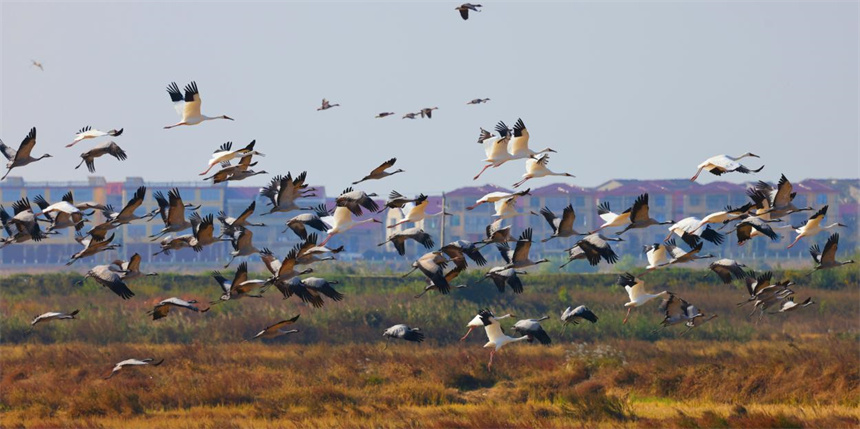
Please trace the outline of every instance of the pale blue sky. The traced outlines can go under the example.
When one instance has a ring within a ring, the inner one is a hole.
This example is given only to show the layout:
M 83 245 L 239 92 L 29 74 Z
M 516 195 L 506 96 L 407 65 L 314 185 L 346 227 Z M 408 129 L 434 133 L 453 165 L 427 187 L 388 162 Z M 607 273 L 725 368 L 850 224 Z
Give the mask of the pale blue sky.
M 0 138 L 16 146 L 32 125 L 38 127 L 39 141 L 35 153 L 49 152 L 55 157 L 15 171 L 27 180 L 83 180 L 89 173 L 74 169 L 80 153 L 94 144 L 86 141 L 68 150 L 63 147 L 83 125 L 127 130 L 117 141 L 130 155 L 126 162 L 103 158 L 96 161 L 97 173 L 113 181 L 138 175 L 150 180 L 197 180 L 212 151 L 225 140 L 241 144 L 257 138 L 257 149 L 267 154 L 257 166 L 273 174 L 308 170 L 310 183 L 325 185 L 334 194 L 390 156 L 408 173 L 364 185 L 368 191 L 436 192 L 473 184 L 496 183 L 510 187 L 524 171 L 523 161 L 507 164 L 472 182 L 485 154 L 475 142 L 480 125 L 489 129 L 500 119 L 511 125 L 521 116 L 530 130 L 532 148 L 554 147 L 550 168 L 575 174 L 574 184 L 590 187 L 611 178 L 690 178 L 699 162 L 717 153 L 740 154 L 750 150 L 762 156 L 767 168 L 757 176 L 730 175 L 728 180 L 822 177 L 857 177 L 860 160 L 858 136 L 858 5 L 854 2 L 619 2 L 485 3 L 484 11 L 463 22 L 451 2 L 399 3 L 1 3 L 2 60 Z M 182 86 L 196 79 L 204 100 L 203 114 L 227 114 L 237 119 L 169 130 L 161 127 L 178 121 L 164 87 L 173 80 Z M 401 120 L 402 113 L 438 105 L 433 120 Z M 323 112 L 315 110 L 323 96 L 343 106 Z M 465 102 L 476 97 L 491 97 L 490 104 L 466 107 Z M 269 178 L 260 176 L 237 184 L 258 186 Z M 381 110 L 398 112 L 396 117 L 373 119 Z M 29 66 L 31 57 L 44 63 L 44 73 Z M 532 186 L 552 183 L 551 179 L 539 179 Z

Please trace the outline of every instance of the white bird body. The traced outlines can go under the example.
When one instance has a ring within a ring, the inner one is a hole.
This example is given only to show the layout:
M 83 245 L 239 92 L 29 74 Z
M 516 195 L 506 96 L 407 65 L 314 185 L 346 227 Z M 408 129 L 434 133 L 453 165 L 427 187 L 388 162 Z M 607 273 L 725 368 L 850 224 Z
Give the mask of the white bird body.
M 760 171 L 763 167 L 763 166 L 755 170 L 751 170 L 739 163 L 737 161 L 745 157 L 754 157 L 758 158 L 759 156 L 751 153 L 747 153 L 738 157 L 733 157 L 723 154 L 717 155 L 709 158 L 697 166 L 698 169 L 696 173 L 690 180 L 694 182 L 703 170 L 706 170 L 717 176 L 730 172 L 735 172 L 735 171 L 747 174 Z
M 490 370 L 492 365 L 494 354 L 507 344 L 528 340 L 530 336 L 526 335 L 516 338 L 506 335 L 502 330 L 498 320 L 513 316 L 509 314 L 497 318 L 487 309 L 483 310 L 467 324 L 469 331 L 461 339 L 462 342 L 474 328 L 483 326 L 488 338 L 488 342 L 482 347 L 487 348 L 492 348 L 488 365 L 488 370 Z
M 666 246 L 660 243 L 655 243 L 652 245 L 646 246 L 645 249 L 646 257 L 649 263 L 646 267 L 647 270 L 654 270 L 669 261 L 669 255 L 667 251 Z
M 510 138 L 510 132 L 506 125 L 501 121 L 496 125 L 495 130 L 499 133 L 498 137 L 492 136 L 488 131 L 481 129 L 481 133 L 479 137 L 478 142 L 484 145 L 484 149 L 486 157 L 483 162 L 487 163 L 479 173 L 474 178 L 476 181 L 484 171 L 491 167 L 497 167 L 512 159 L 511 155 L 508 150 Z
M 232 142 L 228 142 L 219 147 L 212 155 L 208 163 L 208 168 L 203 172 L 198 175 L 205 175 L 215 166 L 224 163 L 229 163 L 229 161 L 233 159 L 250 155 L 265 156 L 264 154 L 254 150 L 255 140 L 254 140 L 246 146 L 246 147 L 234 150 L 232 148 Z
M 346 231 L 356 226 L 371 222 L 380 223 L 382 222 L 374 218 L 370 218 L 359 221 L 355 221 L 352 216 L 352 212 L 346 207 L 339 206 L 335 208 L 331 221 L 327 220 L 330 218 L 324 218 L 322 219 L 332 227 L 328 230 L 328 235 L 326 238 L 319 246 L 323 246 L 335 235 Z
M 516 189 L 530 179 L 551 176 L 555 176 L 576 177 L 569 173 L 560 173 L 554 172 L 547 167 L 547 164 L 549 159 L 549 155 L 544 153 L 527 159 L 525 164 L 526 168 L 526 173 L 524 173 L 521 180 L 512 186 Z
M 182 125 L 189 126 L 196 125 L 209 120 L 221 119 L 234 120 L 226 115 L 211 117 L 201 114 L 201 107 L 202 101 L 195 81 L 193 81 L 184 87 L 184 97 L 180 92 L 178 87 L 174 81 L 166 88 L 174 104 L 174 107 L 177 113 L 181 118 L 180 122 L 166 126 L 163 128 L 168 129 Z
M 508 151 L 510 154 L 511 159 L 523 159 L 533 157 L 546 152 L 557 152 L 551 148 L 547 148 L 537 152 L 530 149 L 528 145 L 530 136 L 528 131 L 526 128 L 522 119 L 518 119 L 513 128 L 513 135 L 508 145 Z
M 837 227 L 846 227 L 843 224 L 836 222 L 826 226 L 821 225 L 823 219 L 827 212 L 829 206 L 826 205 L 813 215 L 802 225 L 794 230 L 798 234 L 794 241 L 787 248 L 792 248 L 802 237 L 812 237 L 825 230 Z
M 629 209 L 620 214 L 615 213 L 610 210 L 609 202 L 603 201 L 598 207 L 598 216 L 605 222 L 598 229 L 592 232 L 596 232 L 608 227 L 619 227 L 630 223 L 630 214 L 631 210 Z
M 108 379 L 114 376 L 114 375 L 125 367 L 130 366 L 139 366 L 148 365 L 157 366 L 163 363 L 163 359 L 155 363 L 153 358 L 146 358 L 144 359 L 128 359 L 120 362 L 116 364 L 111 373 L 104 379 Z
M 628 273 L 626 273 L 619 276 L 618 284 L 624 286 L 629 296 L 629 301 L 623 305 L 628 308 L 627 314 L 623 321 L 623 325 L 627 322 L 631 310 L 635 307 L 639 307 L 654 299 L 667 295 L 668 291 L 663 291 L 656 294 L 647 293 L 644 289 L 644 282 L 641 280 L 634 277 Z
M 94 129 L 89 126 L 85 126 L 77 133 L 72 143 L 66 145 L 66 147 L 71 147 L 83 140 L 92 139 L 105 136 L 119 136 L 123 133 L 123 129 L 118 130 L 114 129 L 107 131 L 101 131 L 97 129 Z

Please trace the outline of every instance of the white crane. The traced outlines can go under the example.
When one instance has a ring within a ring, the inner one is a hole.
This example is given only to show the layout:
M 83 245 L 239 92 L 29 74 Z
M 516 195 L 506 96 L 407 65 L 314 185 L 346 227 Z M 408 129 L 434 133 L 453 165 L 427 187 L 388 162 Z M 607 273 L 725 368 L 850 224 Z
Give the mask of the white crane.
M 269 326 L 262 330 L 253 337 L 247 340 L 248 341 L 259 338 L 264 339 L 270 339 L 289 334 L 298 333 L 299 329 L 285 329 L 289 326 L 295 323 L 299 319 L 300 315 L 293 316 L 293 318 L 281 321 Z
M 216 184 L 228 181 L 238 181 L 261 174 L 268 174 L 268 172 L 264 170 L 256 171 L 249 168 L 255 166 L 256 166 L 258 162 L 251 162 L 254 154 L 248 154 L 241 157 L 237 165 L 232 165 L 228 162 L 222 162 L 221 165 L 222 168 L 212 176 L 202 179 L 205 180 L 212 180 L 214 185 Z
M 232 150 L 232 142 L 228 142 L 223 144 L 215 151 L 213 153 L 210 160 L 209 160 L 207 169 L 198 175 L 205 175 L 215 166 L 224 163 L 229 163 L 229 161 L 233 159 L 250 155 L 265 156 L 264 154 L 253 149 L 257 140 L 254 140 L 243 148 Z
M 393 167 L 397 160 L 397 158 L 392 158 L 383 163 L 379 166 L 374 169 L 366 176 L 360 180 L 351 183 L 354 185 L 369 180 L 378 180 L 399 173 L 404 172 L 404 170 L 400 169 L 395 170 L 391 172 L 384 171 L 387 169 Z
M 630 301 L 624 304 L 628 308 L 626 316 L 623 320 L 622 324 L 626 324 L 633 307 L 639 307 L 654 299 L 667 295 L 668 291 L 663 291 L 656 294 L 651 294 L 644 291 L 644 282 L 640 279 L 635 278 L 634 276 L 628 273 L 623 273 L 625 274 L 619 275 L 617 283 L 622 286 L 624 286 L 629 296 Z
M 749 152 L 737 157 L 733 157 L 723 154 L 714 156 L 706 160 L 697 166 L 698 169 L 695 175 L 689 180 L 695 181 L 704 169 L 715 175 L 719 176 L 725 173 L 732 172 L 737 172 L 747 174 L 756 173 L 762 170 L 764 166 L 752 170 L 737 162 L 741 159 L 747 157 L 752 157 L 759 158 L 759 156 Z
M 52 156 L 49 154 L 45 154 L 37 158 L 32 157 L 31 153 L 36 143 L 36 128 L 32 127 L 28 135 L 22 140 L 17 151 L 6 145 L 0 140 L 0 152 L 5 156 L 8 161 L 6 165 L 7 171 L 0 180 L 3 180 L 10 173 L 13 168 L 25 166 L 29 164 Z
M 425 337 L 419 328 L 412 328 L 405 324 L 397 324 L 385 330 L 382 335 L 388 339 L 395 338 L 418 343 L 423 342 Z
M 700 227 L 703 221 L 695 217 L 687 217 L 669 226 L 669 233 L 664 241 L 670 239 L 673 234 L 677 235 L 687 244 L 692 247 L 697 245 L 701 239 L 717 245 L 721 245 L 724 240 L 724 235 L 712 229 L 708 225 L 703 231 Z
M 749 212 L 753 205 L 752 203 L 748 203 L 740 207 L 736 208 L 727 205 L 724 210 L 712 213 L 704 217 L 696 228 L 696 230 L 700 229 L 709 223 L 718 224 L 725 224 Z
M 500 220 L 508 219 L 528 214 L 526 213 L 517 211 L 517 197 L 515 196 L 497 201 L 494 204 L 495 208 L 495 212 L 492 216 Z
M 81 130 L 77 132 L 74 141 L 64 147 L 71 147 L 83 140 L 92 139 L 105 136 L 109 136 L 113 137 L 120 136 L 123 132 L 122 128 L 118 130 L 114 129 L 107 131 L 101 131 L 93 128 L 89 126 L 84 126 Z
M 77 309 L 69 313 L 55 312 L 50 312 L 44 313 L 35 317 L 31 323 L 31 326 L 35 326 L 36 324 L 44 321 L 57 320 L 65 320 L 76 319 L 76 315 L 80 312 Z
M 510 129 L 501 121 L 496 125 L 495 129 L 499 136 L 495 137 L 487 131 L 482 128 L 479 136 L 478 143 L 483 145 L 486 157 L 483 161 L 486 163 L 482 169 L 472 180 L 476 180 L 490 167 L 496 168 L 508 161 L 513 159 L 508 151 L 508 144 L 510 140 Z
M 527 181 L 536 178 L 552 176 L 577 177 L 569 173 L 560 173 L 554 172 L 547 167 L 547 164 L 549 160 L 549 154 L 541 154 L 527 159 L 525 164 L 526 168 L 526 173 L 522 175 L 522 180 L 514 184 L 513 187 L 517 188 L 522 185 Z
M 800 304 L 795 303 L 793 296 L 790 296 L 783 300 L 780 308 L 777 312 L 783 313 L 797 310 L 798 309 L 806 307 L 815 303 L 810 296 Z
M 162 300 L 156 306 L 146 314 L 152 316 L 153 320 L 157 320 L 165 317 L 169 314 L 171 307 L 182 308 L 196 312 L 205 312 L 209 310 L 207 308 L 201 311 L 198 307 L 194 306 L 197 302 L 196 300 L 184 300 L 177 297 L 173 297 Z
M 502 330 L 498 320 L 503 318 L 513 316 L 509 314 L 496 319 L 489 310 L 484 309 L 467 324 L 469 328 L 469 333 L 475 327 L 483 326 L 487 335 L 489 341 L 484 346 L 484 348 L 492 348 L 489 361 L 487 367 L 490 371 L 495 353 L 507 344 L 527 340 L 530 338 L 527 334 L 517 338 L 511 337 L 505 334 Z M 461 340 L 465 339 L 465 335 L 462 339 Z
M 604 222 L 599 228 L 591 232 L 594 233 L 608 227 L 620 227 L 630 223 L 630 215 L 632 207 L 619 214 L 612 212 L 608 201 L 604 201 L 598 205 L 598 215 Z
M 74 169 L 78 169 L 82 164 L 86 163 L 88 171 L 91 173 L 95 173 L 94 159 L 105 155 L 110 155 L 121 161 L 127 160 L 127 153 L 118 145 L 114 141 L 109 141 L 98 145 L 80 155 L 82 161 Z
M 46 201 L 42 195 L 38 195 L 34 198 L 34 202 L 41 208 L 41 213 L 51 224 L 45 231 L 49 233 L 56 230 L 65 228 L 74 227 L 76 231 L 80 231 L 88 220 L 84 217 L 84 213 L 73 204 L 65 199 L 60 202 L 51 205 Z M 55 216 L 50 216 L 52 212 Z M 71 195 L 67 192 L 67 196 Z
M 530 149 L 528 145 L 529 141 L 529 133 L 524 124 L 523 119 L 518 119 L 513 128 L 513 136 L 508 145 L 508 150 L 512 159 L 524 159 L 534 157 L 539 155 L 542 153 L 557 152 L 549 147 L 536 152 Z
M 674 244 L 674 240 L 670 240 L 665 246 L 667 251 L 671 256 L 671 260 L 661 265 L 666 265 L 684 263 L 701 259 L 711 258 L 715 256 L 711 254 L 699 255 L 704 243 L 700 242 L 695 246 L 693 246 L 690 251 L 685 251 Z
M 549 316 L 544 316 L 538 319 L 525 319 L 517 321 L 512 328 L 517 334 L 526 336 L 528 337 L 527 341 L 532 343 L 535 338 L 542 344 L 547 345 L 552 343 L 551 339 L 540 324 L 541 321 L 549 319 Z
M 172 82 L 167 88 L 170 97 L 175 109 L 182 119 L 176 124 L 166 126 L 163 128 L 168 129 L 182 125 L 189 126 L 196 125 L 206 121 L 219 119 L 234 120 L 226 115 L 211 117 L 201 114 L 201 107 L 202 101 L 196 83 L 193 81 L 184 87 L 184 98 L 175 82 Z
M 109 379 L 124 368 L 126 367 L 141 366 L 147 365 L 154 366 L 158 366 L 163 363 L 164 359 L 162 359 L 158 362 L 154 362 L 154 358 L 147 358 L 143 359 L 128 359 L 120 362 L 116 364 L 111 373 L 103 379 Z
M 426 211 L 428 204 L 427 196 L 422 194 L 415 199 L 415 205 L 410 208 L 406 213 L 403 219 L 398 222 L 386 227 L 389 228 L 394 228 L 405 223 L 412 223 L 419 222 L 429 217 L 438 216 L 451 216 L 451 214 L 446 212 L 443 210 L 433 214 L 427 214 Z
M 331 227 L 325 240 L 319 244 L 323 246 L 334 236 L 344 232 L 356 226 L 367 223 L 383 223 L 375 218 L 368 218 L 360 221 L 356 221 L 352 218 L 352 214 L 347 207 L 339 206 L 335 208 L 331 221 L 327 222 L 331 225 Z
M 665 265 L 665 263 L 669 261 L 669 253 L 666 246 L 660 243 L 652 243 L 654 244 L 644 246 L 644 250 L 648 264 L 645 268 L 649 271 L 654 270 Z
M 514 198 L 530 194 L 530 189 L 525 189 L 527 190 L 517 192 L 497 191 L 488 193 L 476 201 L 477 202 L 473 205 L 465 208 L 468 210 L 472 210 L 478 206 L 485 203 L 496 203 L 496 202 L 514 197 Z
M 836 222 L 826 226 L 821 226 L 822 221 L 827 212 L 829 206 L 827 204 L 817 212 L 808 218 L 809 219 L 802 225 L 794 230 L 798 234 L 795 239 L 787 248 L 792 248 L 802 237 L 811 237 L 825 230 L 837 227 L 846 227 L 846 225 Z

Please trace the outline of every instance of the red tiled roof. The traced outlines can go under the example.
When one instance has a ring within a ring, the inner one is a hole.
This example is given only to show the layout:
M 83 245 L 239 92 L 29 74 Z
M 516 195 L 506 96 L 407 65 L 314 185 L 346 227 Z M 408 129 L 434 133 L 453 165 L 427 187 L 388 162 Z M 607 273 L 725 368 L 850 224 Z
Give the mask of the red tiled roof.
M 501 191 L 502 192 L 511 192 L 511 190 L 492 184 L 488 184 L 483 186 L 473 187 L 465 187 L 456 189 L 450 192 L 446 192 L 446 196 L 450 196 L 455 197 L 464 196 L 468 197 L 472 196 L 476 196 L 480 197 L 488 193 L 493 192 Z
M 562 183 L 556 183 L 533 189 L 529 192 L 533 196 L 552 196 L 562 194 L 588 194 L 594 192 L 593 188 L 585 188 L 573 185 Z

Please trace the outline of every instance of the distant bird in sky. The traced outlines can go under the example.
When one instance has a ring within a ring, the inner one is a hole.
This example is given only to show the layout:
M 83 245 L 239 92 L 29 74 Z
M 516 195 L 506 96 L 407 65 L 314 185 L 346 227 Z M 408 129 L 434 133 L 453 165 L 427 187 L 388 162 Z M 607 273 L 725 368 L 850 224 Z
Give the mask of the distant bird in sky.
M 416 119 L 416 118 L 420 113 L 420 112 L 418 113 L 407 113 L 401 118 L 404 119 Z
M 491 98 L 475 98 L 477 99 L 473 99 L 466 103 L 468 105 L 472 105 L 485 103 L 491 100 L 489 99 Z
M 468 20 L 469 16 L 469 11 L 482 12 L 478 9 L 483 6 L 479 4 L 465 3 L 455 8 L 455 10 L 459 11 L 460 15 L 463 20 Z
M 95 173 L 94 159 L 105 155 L 110 155 L 121 161 L 127 160 L 127 154 L 122 148 L 113 141 L 109 141 L 98 145 L 80 155 L 82 161 L 74 169 L 78 169 L 82 164 L 86 163 L 88 171 L 91 173 Z
M 37 158 L 31 157 L 31 152 L 36 143 L 36 129 L 34 126 L 22 141 L 17 151 L 6 145 L 0 139 L 0 152 L 6 157 L 8 161 L 6 165 L 7 171 L 0 180 L 4 180 L 13 168 L 25 166 L 29 164 L 52 156 L 49 154 L 45 154 Z
M 633 307 L 638 307 L 642 306 L 653 299 L 665 296 L 670 292 L 664 291 L 655 294 L 651 294 L 644 291 L 644 282 L 627 273 L 618 276 L 617 284 L 624 286 L 629 296 L 630 301 L 624 304 L 628 308 L 626 316 L 623 320 L 622 324 L 626 324 Z
M 262 330 L 249 340 L 260 338 L 263 339 L 270 339 L 285 335 L 299 332 L 298 329 L 287 330 L 286 328 L 294 323 L 299 319 L 300 315 L 293 316 L 293 318 L 281 321 L 269 326 Z
M 321 111 L 340 106 L 339 104 L 331 104 L 327 99 L 323 98 L 321 104 L 321 105 L 317 110 L 317 111 Z
M 377 118 L 384 118 L 396 114 L 393 112 L 381 112 L 374 117 Z
M 397 160 L 397 158 L 392 158 L 383 163 L 379 166 L 374 169 L 366 176 L 360 180 L 351 183 L 354 185 L 369 180 L 378 180 L 398 173 L 405 172 L 401 168 L 391 172 L 384 171 L 387 169 L 393 167 Z
M 124 368 L 126 367 L 141 366 L 145 365 L 158 366 L 164 362 L 164 359 L 154 363 L 154 358 L 146 358 L 144 359 L 128 359 L 120 362 L 116 364 L 112 371 L 105 379 L 109 379 Z
M 532 158 L 528 158 L 525 163 L 526 169 L 526 173 L 522 175 L 522 180 L 513 184 L 514 189 L 522 185 L 527 181 L 531 179 L 552 176 L 576 177 L 569 173 L 560 173 L 554 172 L 547 167 L 549 159 L 549 155 L 545 153 Z
M 122 127 L 120 130 L 113 129 L 106 131 L 102 131 L 95 129 L 89 126 L 85 126 L 76 134 L 75 138 L 72 143 L 66 145 L 65 147 L 71 147 L 83 140 L 92 139 L 104 136 L 111 136 L 113 137 L 122 135 L 123 131 Z
M 432 117 L 432 111 L 438 109 L 438 107 L 431 107 L 427 108 L 422 108 L 419 112 L 422 118 L 426 117 L 425 116 L 429 119 L 433 118 Z
M 404 324 L 398 324 L 386 329 L 383 333 L 383 337 L 388 339 L 395 338 L 418 343 L 423 342 L 425 337 L 419 328 L 411 328 Z
M 715 175 L 719 176 L 726 173 L 733 172 L 746 173 L 744 174 L 756 173 L 762 170 L 764 166 L 752 170 L 737 162 L 744 157 L 752 157 L 759 158 L 759 156 L 749 152 L 737 157 L 731 157 L 724 154 L 714 156 L 706 160 L 697 166 L 698 169 L 695 175 L 689 180 L 695 181 L 703 170 L 705 170 Z
M 63 320 L 76 319 L 76 315 L 80 312 L 77 309 L 69 313 L 55 312 L 50 312 L 44 313 L 35 317 L 33 321 L 31 322 L 31 326 L 35 326 L 36 324 L 44 321 L 57 320 Z
M 195 300 L 184 300 L 176 297 L 172 297 L 163 300 L 156 304 L 153 310 L 151 310 L 146 314 L 152 316 L 153 320 L 157 320 L 166 317 L 172 307 L 183 308 L 196 312 L 201 312 L 199 308 L 193 305 L 198 302 Z M 207 308 L 201 311 L 203 312 L 209 311 Z
M 592 323 L 597 323 L 598 317 L 584 305 L 581 305 L 575 308 L 568 307 L 563 311 L 560 317 L 564 325 L 563 330 L 570 322 L 575 325 L 579 324 L 581 320 L 586 320 Z
M 36 60 L 31 60 L 31 66 L 39 69 L 42 71 L 44 71 L 43 64 L 40 62 Z
M 167 129 L 173 128 L 181 125 L 190 126 L 199 124 L 205 121 L 220 119 L 232 120 L 234 119 L 226 115 L 211 117 L 201 114 L 201 106 L 202 102 L 196 82 L 193 81 L 184 87 L 184 97 L 180 92 L 179 88 L 174 81 L 167 88 L 167 92 L 169 93 L 171 100 L 174 104 L 174 108 L 181 117 L 181 121 L 175 124 L 163 127 Z

